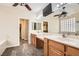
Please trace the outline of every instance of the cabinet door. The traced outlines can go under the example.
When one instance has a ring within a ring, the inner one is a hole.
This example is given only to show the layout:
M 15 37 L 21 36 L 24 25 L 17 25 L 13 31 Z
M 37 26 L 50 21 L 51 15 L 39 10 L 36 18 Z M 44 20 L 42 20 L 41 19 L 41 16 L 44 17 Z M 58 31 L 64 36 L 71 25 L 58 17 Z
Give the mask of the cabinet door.
M 32 45 L 34 45 L 33 34 L 31 34 L 31 39 Z
M 40 38 L 36 37 L 36 43 L 37 47 L 36 45 L 37 48 L 42 48 L 43 50 L 44 45 L 44 41 Z
M 51 46 L 57 49 L 57 50 L 61 50 L 60 51 L 64 52 L 64 45 L 59 43 L 52 40 L 49 40 L 49 48 Z
M 49 56 L 64 56 L 64 45 L 60 43 L 56 42 L 52 40 L 49 40 Z
M 56 49 L 52 47 L 53 48 L 49 48 L 49 56 L 64 56 L 64 53 L 60 52 L 62 51 L 56 50 Z
M 36 35 L 32 34 L 31 35 L 32 45 L 36 47 Z
M 67 48 L 66 55 L 69 56 L 79 56 L 79 49 L 74 48 L 70 47 L 67 46 Z

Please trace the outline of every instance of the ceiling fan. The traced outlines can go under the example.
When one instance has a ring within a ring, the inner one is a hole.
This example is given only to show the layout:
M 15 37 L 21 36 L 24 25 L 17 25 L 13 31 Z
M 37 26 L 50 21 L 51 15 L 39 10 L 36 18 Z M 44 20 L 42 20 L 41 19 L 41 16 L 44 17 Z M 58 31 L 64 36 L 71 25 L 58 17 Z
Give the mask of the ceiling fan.
M 20 5 L 21 6 L 25 6 L 30 12 L 32 10 L 30 6 L 26 3 L 15 3 L 11 6 L 17 7 L 16 6 Z
M 54 17 L 59 17 L 59 18 L 63 16 L 64 18 L 67 14 L 66 10 L 65 12 L 64 10 L 66 7 L 61 8 L 63 9 L 63 11 L 59 14 L 54 15 Z

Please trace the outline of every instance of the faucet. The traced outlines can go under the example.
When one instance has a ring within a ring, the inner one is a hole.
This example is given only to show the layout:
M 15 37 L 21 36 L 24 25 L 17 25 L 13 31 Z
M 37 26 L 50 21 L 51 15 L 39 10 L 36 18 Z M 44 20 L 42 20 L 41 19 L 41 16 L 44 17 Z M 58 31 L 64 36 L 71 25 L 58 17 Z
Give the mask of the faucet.
M 63 35 L 62 33 L 62 37 L 66 38 L 67 36 L 68 35 L 64 33 Z
M 39 29 L 37 32 L 39 33 Z

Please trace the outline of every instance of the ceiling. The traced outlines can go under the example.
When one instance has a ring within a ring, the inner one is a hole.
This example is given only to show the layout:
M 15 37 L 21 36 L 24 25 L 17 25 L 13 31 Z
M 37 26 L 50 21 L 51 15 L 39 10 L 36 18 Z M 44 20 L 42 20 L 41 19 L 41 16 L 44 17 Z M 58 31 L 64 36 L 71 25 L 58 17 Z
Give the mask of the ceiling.
M 48 3 L 29 3 L 27 4 L 31 7 L 32 11 L 36 13 L 41 11 L 41 9 L 45 7 Z M 0 3 L 0 5 L 5 6 L 11 7 L 15 8 L 12 5 L 15 3 Z M 21 6 L 18 5 L 16 8 L 19 8 L 19 9 L 23 9 L 24 8 L 25 10 L 25 7 Z M 27 8 L 26 11 L 28 11 Z
M 79 4 L 78 3 L 67 3 L 59 8 L 57 9 L 57 4 L 59 4 L 59 3 L 54 4 L 54 5 L 52 4 L 53 7 L 52 7 L 53 9 L 52 10 L 55 10 L 54 13 L 51 14 L 56 15 L 56 14 L 61 14 L 62 11 L 63 11 L 62 7 L 66 7 L 65 10 L 67 12 L 67 16 L 71 15 L 72 14 L 77 12 L 79 12 Z M 56 8 L 57 10 L 55 10 Z
M 31 7 L 32 11 L 33 12 L 37 14 L 40 14 L 42 10 L 45 6 L 49 4 L 50 3 L 29 3 L 27 4 Z M 75 13 L 73 12 L 79 11 L 79 4 L 77 3 L 66 3 L 68 4 L 64 5 L 66 7 L 65 11 L 66 11 L 70 14 Z M 61 13 L 62 9 L 60 6 L 60 8 L 56 10 L 54 9 L 57 8 L 57 4 L 60 4 L 58 3 L 52 3 L 52 10 L 55 10 L 54 13 L 52 14 L 56 14 Z M 0 3 L 0 5 L 6 6 L 14 8 L 16 7 L 11 6 L 14 4 L 12 3 Z M 16 8 L 23 9 L 27 11 L 27 12 L 31 12 L 29 11 L 24 7 L 22 6 L 17 6 Z

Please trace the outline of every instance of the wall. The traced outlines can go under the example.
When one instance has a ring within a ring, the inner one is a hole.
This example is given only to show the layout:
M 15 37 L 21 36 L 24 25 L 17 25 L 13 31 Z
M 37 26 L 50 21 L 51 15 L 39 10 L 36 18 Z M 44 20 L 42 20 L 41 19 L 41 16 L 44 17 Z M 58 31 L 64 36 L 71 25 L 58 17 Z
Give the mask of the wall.
M 53 15 L 51 14 L 47 16 L 43 21 L 47 21 L 48 23 L 48 32 L 51 33 L 59 33 L 59 19 L 57 17 L 53 17 Z
M 9 7 L 9 9 L 4 7 L 3 9 L 3 6 L 0 6 L 0 26 L 2 30 L 0 30 L 0 32 L 3 32 L 1 33 L 0 33 L 2 36 L 3 37 L 4 37 L 4 41 L 5 39 L 8 40 L 9 44 L 8 46 L 13 46 L 19 45 L 19 38 L 18 33 L 19 35 L 18 30 L 18 19 L 16 14 L 18 13 L 15 14 L 14 10 L 13 12 Z M 17 29 L 17 30 L 16 31 L 16 29 Z M 15 45 L 15 44 L 16 44 L 17 45 Z M 3 39 L 2 39 L 2 40 L 3 40 Z
M 5 40 L 0 40 L 0 55 L 2 55 L 2 54 L 7 47 L 7 41 Z
M 8 46 L 7 44 L 8 47 L 19 46 L 20 45 L 19 36 L 19 26 L 20 18 L 29 19 L 34 19 L 34 14 L 33 17 L 31 13 L 30 15 L 31 12 L 27 12 L 27 10 L 25 9 L 21 9 L 17 7 L 16 8 L 14 7 L 6 6 L 0 5 L 0 40 L 8 40 Z
M 38 31 L 39 30 L 32 30 L 32 22 L 40 22 L 41 24 L 42 31 L 41 29 L 39 32 L 43 32 L 43 25 L 43 21 L 47 21 L 48 23 L 48 33 L 53 33 L 54 34 L 59 33 L 59 19 L 57 17 L 53 17 L 53 15 L 51 14 L 48 16 L 40 19 L 36 19 L 30 20 L 29 25 L 29 37 L 30 35 L 29 39 L 29 43 L 31 43 L 31 38 L 30 34 L 33 33 L 38 33 Z

